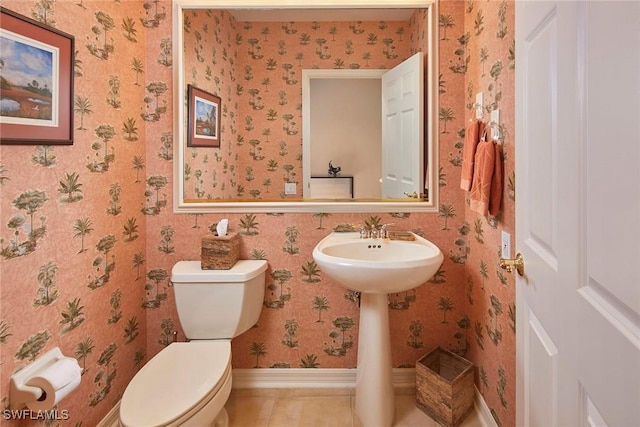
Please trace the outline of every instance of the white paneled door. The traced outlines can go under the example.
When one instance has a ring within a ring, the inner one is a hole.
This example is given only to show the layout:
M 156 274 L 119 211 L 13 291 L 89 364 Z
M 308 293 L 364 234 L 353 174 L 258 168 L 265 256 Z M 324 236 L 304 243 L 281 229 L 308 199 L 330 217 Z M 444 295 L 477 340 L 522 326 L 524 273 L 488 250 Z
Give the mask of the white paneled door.
M 615 426 L 628 427 L 640 425 L 640 1 L 517 1 L 516 6 L 516 248 L 524 257 L 525 275 L 516 279 L 517 322 L 517 426 Z
M 382 198 L 406 198 L 406 195 L 415 193 L 418 198 L 424 191 L 423 157 L 424 143 L 424 63 L 423 54 L 418 52 L 383 75 L 382 82 Z

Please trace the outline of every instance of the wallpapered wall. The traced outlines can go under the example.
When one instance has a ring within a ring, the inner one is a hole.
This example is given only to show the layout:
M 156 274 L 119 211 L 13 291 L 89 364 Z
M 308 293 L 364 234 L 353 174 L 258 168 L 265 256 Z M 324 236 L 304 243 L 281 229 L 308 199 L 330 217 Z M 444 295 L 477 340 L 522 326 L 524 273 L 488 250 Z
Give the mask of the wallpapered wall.
M 79 359 L 85 370 L 80 388 L 58 405 L 69 410 L 71 420 L 54 424 L 95 425 L 117 401 L 135 371 L 172 339 L 172 330 L 180 330 L 168 277 L 175 261 L 199 258 L 200 239 L 222 215 L 176 215 L 172 213 L 173 158 L 171 2 L 167 1 L 6 1 L 2 5 L 76 36 L 75 145 L 68 147 L 14 146 L 0 148 L 1 213 L 0 379 L 3 407 L 8 404 L 10 374 L 54 346 Z M 467 356 L 478 368 L 477 384 L 499 423 L 511 426 L 515 418 L 515 351 L 513 323 L 513 278 L 500 275 L 497 269 L 500 230 L 513 231 L 513 120 L 512 3 L 442 1 L 440 5 L 440 175 L 441 205 L 439 214 L 228 214 L 232 228 L 242 234 L 242 258 L 263 258 L 269 261 L 265 302 L 258 325 L 233 342 L 234 368 L 270 367 L 351 368 L 356 364 L 358 309 L 352 295 L 317 271 L 311 256 L 312 247 L 337 224 L 361 222 L 373 216 L 424 235 L 436 243 L 447 256 L 442 268 L 432 282 L 408 293 L 390 295 L 394 366 L 410 366 L 433 346 L 442 345 Z M 300 142 L 300 134 L 288 135 L 299 126 L 299 105 L 285 105 L 280 110 L 294 117 L 269 120 L 268 109 L 253 110 L 256 90 L 264 103 L 283 100 L 274 88 L 300 76 L 298 68 L 279 68 L 274 77 L 267 73 L 271 58 L 282 67 L 281 49 L 296 53 L 301 34 L 289 34 L 289 23 L 250 26 L 254 36 L 231 41 L 226 56 L 260 47 L 263 57 L 249 69 L 236 67 L 237 86 L 221 93 L 225 110 L 224 130 L 236 136 L 223 139 L 223 154 L 244 135 L 244 152 L 266 157 L 258 163 L 268 165 L 267 145 L 276 147 L 279 168 L 292 163 L 296 172 L 300 159 L 280 155 L 280 139 L 285 138 L 287 151 Z M 501 108 L 506 171 L 503 215 L 489 221 L 470 212 L 458 184 L 465 122 L 471 116 L 470 95 L 480 90 Z M 424 30 L 399 32 L 396 24 L 366 23 L 320 23 L 315 33 L 326 40 L 321 51 L 331 52 L 327 67 L 367 62 L 344 53 L 358 32 L 378 34 L 376 49 L 383 50 L 386 38 L 424 40 Z M 208 41 L 227 36 L 212 17 L 208 29 L 194 25 Z M 245 164 L 236 163 L 235 183 L 251 189 Z M 210 156 L 206 173 L 216 172 L 222 185 L 224 172 Z M 198 149 L 198 159 L 204 159 L 208 150 Z M 210 75 L 216 89 L 216 73 Z
M 451 71 L 464 73 L 466 94 L 464 115 L 466 122 L 476 116 L 473 107 L 476 93 L 482 92 L 484 96 L 484 122 L 490 121 L 490 111 L 498 108 L 500 112 L 500 140 L 504 161 L 502 211 L 496 218 L 485 219 L 468 208 L 468 196 L 465 202 L 465 223 L 468 233 L 466 237 L 469 253 L 466 261 L 465 298 L 465 312 L 470 318 L 470 350 L 467 356 L 477 367 L 476 384 L 499 425 L 508 426 L 515 424 L 515 281 L 513 276 L 498 267 L 502 230 L 512 234 L 512 257 L 515 253 L 515 149 L 514 142 L 515 74 L 514 3 L 506 1 L 464 2 L 464 16 L 440 12 L 440 48 L 455 54 L 446 64 Z M 464 21 L 464 32 L 459 28 Z M 453 114 L 464 114 L 461 109 Z

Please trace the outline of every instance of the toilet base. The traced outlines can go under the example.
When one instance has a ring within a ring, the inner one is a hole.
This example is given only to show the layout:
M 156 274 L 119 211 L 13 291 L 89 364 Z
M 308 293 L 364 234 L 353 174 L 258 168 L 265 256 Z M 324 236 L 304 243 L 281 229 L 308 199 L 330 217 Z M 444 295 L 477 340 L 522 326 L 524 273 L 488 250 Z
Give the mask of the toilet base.
M 232 386 L 232 378 L 231 371 L 229 368 L 225 381 L 212 398 L 206 403 L 190 418 L 180 423 L 176 423 L 177 426 L 184 427 L 200 427 L 204 426 L 217 427 L 229 427 L 229 418 L 226 410 L 224 406 L 229 398 Z
M 225 408 L 223 407 L 222 409 L 215 419 L 212 424 L 212 427 L 229 427 L 229 417 L 227 412 Z

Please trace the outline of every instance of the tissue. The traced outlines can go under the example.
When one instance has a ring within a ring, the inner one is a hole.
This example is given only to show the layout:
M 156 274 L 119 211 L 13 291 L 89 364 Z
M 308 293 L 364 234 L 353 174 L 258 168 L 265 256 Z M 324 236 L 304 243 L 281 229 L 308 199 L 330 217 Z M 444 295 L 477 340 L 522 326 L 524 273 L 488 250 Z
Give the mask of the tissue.
M 218 236 L 226 236 L 228 228 L 228 219 L 223 219 L 218 222 L 216 229 Z
M 82 370 L 76 359 L 69 357 L 64 357 L 59 359 L 30 378 L 25 384 L 42 389 L 43 393 L 38 400 L 26 402 L 27 407 L 33 411 L 37 411 L 50 410 L 55 406 L 80 384 Z

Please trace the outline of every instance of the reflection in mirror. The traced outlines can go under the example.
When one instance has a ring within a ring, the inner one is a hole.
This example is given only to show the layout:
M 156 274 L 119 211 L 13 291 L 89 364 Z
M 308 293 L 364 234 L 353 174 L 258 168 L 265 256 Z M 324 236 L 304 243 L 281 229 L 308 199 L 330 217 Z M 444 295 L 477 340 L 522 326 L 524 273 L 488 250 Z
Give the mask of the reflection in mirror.
M 329 16 L 329 9 L 323 9 L 312 19 L 283 21 L 282 8 L 276 11 L 277 21 L 268 17 L 250 18 L 258 9 L 207 9 L 200 0 L 195 6 L 186 1 L 176 0 L 174 4 L 174 38 L 182 48 L 175 49 L 175 83 L 177 114 L 175 132 L 178 141 L 176 145 L 176 184 L 174 206 L 175 212 L 306 211 L 435 211 L 437 193 L 427 199 L 381 199 L 377 193 L 357 195 L 358 181 L 353 182 L 351 196 L 328 201 L 309 198 L 304 187 L 304 177 L 316 172 L 306 168 L 307 162 L 303 155 L 302 84 L 303 70 L 336 69 L 389 70 L 416 52 L 436 51 L 429 24 L 434 25 L 435 11 L 424 9 L 398 9 L 409 17 L 402 19 L 361 21 L 354 17 L 324 21 L 319 18 Z M 187 147 L 185 142 L 188 131 L 186 117 L 191 108 L 184 95 L 188 84 L 220 97 L 221 147 Z M 428 141 L 425 152 L 427 158 L 425 187 L 434 188 L 437 150 L 436 118 L 431 113 L 425 120 L 424 140 Z M 434 60 L 437 55 L 427 55 L 427 110 L 433 112 L 437 93 L 433 91 Z M 337 154 L 336 165 L 353 154 Z M 329 162 L 321 171 L 326 177 Z M 295 14 L 294 9 L 287 9 L 286 13 Z M 345 9 L 338 16 L 348 16 Z M 304 9 L 306 15 L 315 11 Z
M 381 172 L 382 168 L 381 79 L 382 72 L 375 70 L 303 70 L 303 194 L 305 198 L 341 199 L 345 196 L 344 190 L 347 185 L 354 190 L 349 192 L 349 198 L 360 199 L 380 199 L 382 195 Z M 334 174 L 329 173 L 329 163 L 336 169 L 340 170 Z
M 304 196 L 314 198 L 319 183 L 323 189 L 322 196 L 326 198 L 339 198 L 344 178 L 350 178 L 354 188 L 353 197 L 357 199 L 398 199 L 426 193 L 423 164 L 425 160 L 424 139 L 424 91 L 423 54 L 419 51 L 390 70 L 303 70 L 303 152 Z M 322 168 L 322 163 L 335 158 L 347 163 L 340 167 L 341 176 L 337 176 L 336 167 L 329 167 L 328 172 L 318 173 Z M 330 192 L 332 183 L 336 193 Z M 334 179 L 327 182 L 328 175 Z

